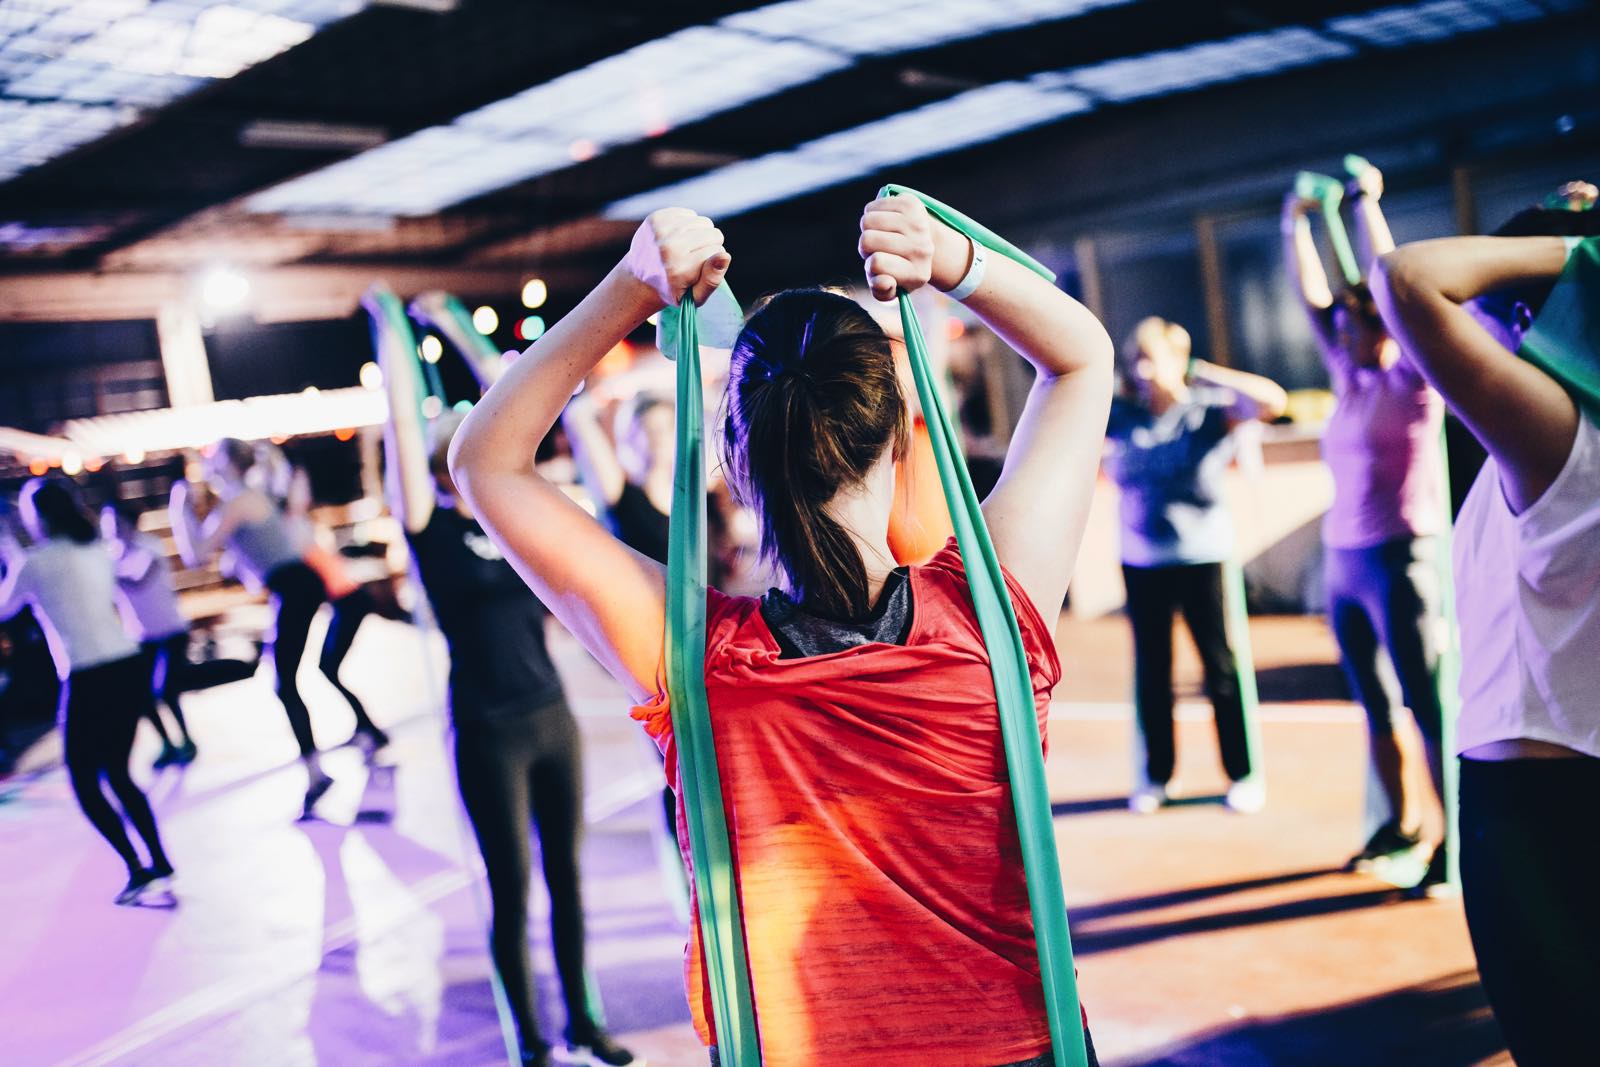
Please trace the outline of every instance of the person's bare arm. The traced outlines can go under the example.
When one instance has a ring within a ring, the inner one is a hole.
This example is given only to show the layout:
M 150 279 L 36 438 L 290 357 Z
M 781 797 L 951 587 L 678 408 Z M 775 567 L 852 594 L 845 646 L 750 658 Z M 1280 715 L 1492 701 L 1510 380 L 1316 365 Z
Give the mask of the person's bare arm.
M 1381 171 L 1369 165 L 1355 181 L 1347 202 L 1353 203 L 1352 215 L 1355 225 L 1355 249 L 1364 274 L 1369 274 L 1376 260 L 1394 249 L 1395 243 L 1380 202 L 1384 189 Z
M 1497 460 L 1509 505 L 1519 513 L 1540 497 L 1558 475 L 1570 454 L 1579 416 L 1574 401 L 1554 379 L 1510 351 L 1462 305 L 1485 293 L 1526 283 L 1553 280 L 1562 271 L 1568 254 L 1563 240 L 1555 237 L 1457 237 L 1410 243 L 1382 257 L 1373 276 L 1374 294 L 1389 330 L 1426 379 Z
M 373 286 L 363 297 L 362 302 L 372 320 L 378 360 L 390 411 L 383 430 L 386 460 L 385 489 L 391 513 L 399 519 L 408 533 L 418 533 L 426 527 L 437 503 L 421 415 L 414 337 L 389 322 L 382 289 Z
M 659 690 L 665 629 L 665 578 L 659 565 L 626 547 L 534 469 L 534 453 L 574 390 L 611 347 L 692 286 L 696 301 L 703 301 L 721 281 L 730 261 L 719 231 L 706 219 L 681 208 L 657 211 L 637 230 L 628 254 L 584 300 L 511 365 L 467 418 L 451 446 L 450 465 L 455 481 L 494 540 L 541 600 L 635 699 L 647 699 Z
M 597 406 L 586 390 L 573 397 L 563 411 L 561 418 L 582 481 L 600 507 L 611 507 L 621 498 L 626 478 L 611 440 L 599 422 Z
M 1048 621 L 1057 615 L 1074 570 L 1097 474 L 1112 393 L 1112 343 L 1100 322 L 1088 310 L 1049 281 L 1007 257 L 991 253 L 983 282 L 964 303 L 1037 371 L 1006 456 L 1001 478 L 982 506 L 999 557 Z M 972 250 L 967 238 L 933 220 L 915 197 L 897 196 L 873 201 L 863 214 L 860 246 L 870 287 L 880 300 L 931 282 L 940 290 L 955 288 L 967 271 Z
M 1259 421 L 1271 422 L 1282 416 L 1287 408 L 1287 393 L 1280 385 L 1268 378 L 1199 360 L 1190 363 L 1189 376 L 1191 381 L 1222 387 L 1233 393 L 1236 399 L 1229 412 L 1230 418 L 1237 422 Z
M 12 540 L 6 547 L 6 575 L 0 582 L 0 620 L 9 620 L 20 611 L 29 598 L 28 558 Z
M 1284 261 L 1320 346 L 1326 352 L 1336 347 L 1331 320 L 1333 297 L 1322 258 L 1315 241 L 1310 215 L 1322 209 L 1318 201 L 1300 196 L 1292 189 L 1285 197 L 1281 219 L 1281 231 L 1284 242 Z
M 179 479 L 173 484 L 169 505 L 169 519 L 179 554 L 188 567 L 197 568 L 205 566 L 219 551 L 227 539 L 242 521 L 244 502 L 240 496 L 224 501 L 211 511 L 203 523 L 196 517 L 191 499 L 192 489 L 187 480 Z
M 126 541 L 115 562 L 115 574 L 121 580 L 136 583 L 142 581 L 149 573 L 155 562 L 155 555 L 150 549 L 134 540 Z

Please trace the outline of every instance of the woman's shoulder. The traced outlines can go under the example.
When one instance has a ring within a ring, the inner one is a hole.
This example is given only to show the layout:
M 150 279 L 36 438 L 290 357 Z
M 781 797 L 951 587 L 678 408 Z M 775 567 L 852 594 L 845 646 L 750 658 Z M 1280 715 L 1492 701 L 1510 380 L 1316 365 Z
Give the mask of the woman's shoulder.
M 977 620 L 969 588 L 966 569 L 956 538 L 952 536 L 943 548 L 923 564 L 912 568 L 918 598 L 915 609 L 925 626 L 930 610 L 948 619 L 960 618 L 963 625 L 976 632 Z M 1002 562 L 1001 571 L 1027 654 L 1041 675 L 1049 679 L 1052 685 L 1059 679 L 1061 670 L 1055 644 L 1053 628 L 1040 613 L 1027 593 Z

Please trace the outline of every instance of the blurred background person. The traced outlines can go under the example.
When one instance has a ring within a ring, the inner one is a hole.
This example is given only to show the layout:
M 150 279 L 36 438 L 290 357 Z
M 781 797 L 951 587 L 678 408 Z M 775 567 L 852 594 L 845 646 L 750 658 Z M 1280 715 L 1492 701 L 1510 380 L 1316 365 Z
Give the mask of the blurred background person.
M 1145 748 L 1145 763 L 1129 804 L 1135 812 L 1150 813 L 1167 803 L 1175 762 L 1172 630 L 1174 615 L 1181 612 L 1202 661 L 1206 692 L 1212 704 L 1223 765 L 1232 783 L 1227 795 L 1228 806 L 1242 812 L 1258 811 L 1264 802 L 1263 786 L 1253 780 L 1235 657 L 1226 629 L 1223 564 L 1235 551 L 1232 525 L 1222 494 L 1222 475 L 1233 454 L 1232 429 L 1245 420 L 1273 421 L 1284 413 L 1285 391 L 1268 379 L 1192 359 L 1190 334 L 1181 325 L 1152 317 L 1144 319 L 1121 347 L 1117 364 L 1118 392 L 1109 418 L 1106 464 L 1120 491 L 1121 556 L 1133 642 L 1136 721 Z
M 7 575 L 0 584 L 0 618 L 9 618 L 28 603 L 45 632 L 62 685 L 59 708 L 67 770 L 74 796 L 85 816 L 126 865 L 127 883 L 114 899 L 117 904 L 136 904 L 144 893 L 160 887 L 175 873 L 161 842 L 154 812 L 129 773 L 129 759 L 139 719 L 155 715 L 145 656 L 120 623 L 114 602 L 116 579 L 112 557 L 67 481 L 35 477 L 24 485 L 18 505 L 31 546 L 24 551 L 12 541 L 4 546 L 8 559 Z M 149 861 L 142 860 L 129 838 L 123 820 L 130 822 L 145 845 Z M 106 798 L 107 786 L 118 806 Z
M 549 1064 L 550 1050 L 539 1029 L 528 940 L 528 899 L 531 873 L 530 824 L 537 830 L 542 871 L 551 902 L 550 933 L 567 1017 L 565 1054 L 589 1063 L 630 1064 L 634 1057 L 607 1034 L 591 1010 L 585 970 L 585 930 L 579 863 L 582 822 L 582 758 L 579 730 L 544 642 L 546 610 L 478 524 L 469 505 L 456 490 L 445 460 L 451 439 L 464 416 L 450 409 L 424 424 L 414 343 L 388 323 L 384 292 L 369 291 L 363 301 L 371 316 L 391 412 L 385 428 L 386 480 L 392 511 L 401 520 L 421 584 L 450 652 L 449 695 L 457 783 L 484 862 L 492 902 L 491 953 L 515 1021 L 523 1064 Z
M 179 605 L 169 562 L 160 541 L 139 529 L 136 517 L 119 503 L 107 503 L 100 511 L 100 530 L 116 561 L 116 601 L 125 629 L 138 640 L 149 667 L 153 700 L 149 717 L 162 741 L 162 748 L 153 766 L 186 765 L 196 758 L 197 750 L 180 704 L 189 668 L 189 623 Z M 164 704 L 177 729 L 169 731 L 159 711 Z
M 1443 404 L 1386 330 L 1365 281 L 1332 291 L 1309 222 L 1322 203 L 1289 192 L 1282 215 L 1288 270 L 1304 305 L 1338 401 L 1322 435 L 1321 452 L 1334 480 L 1334 497 L 1322 525 L 1328 621 L 1338 643 L 1348 686 L 1367 714 L 1371 762 L 1388 803 L 1389 815 L 1349 863 L 1355 869 L 1383 868 L 1384 860 L 1419 851 L 1435 853 L 1422 887 L 1442 886 L 1448 874 L 1441 801 L 1444 787 L 1443 713 L 1438 686 L 1442 606 L 1437 538 L 1448 517 L 1441 439 Z M 1359 264 L 1368 265 L 1395 246 L 1379 202 L 1384 185 L 1378 168 L 1367 166 L 1349 185 Z M 1403 707 L 1411 709 L 1426 747 L 1419 752 L 1413 732 L 1400 719 Z M 1419 784 L 1431 780 L 1433 790 L 1420 794 Z

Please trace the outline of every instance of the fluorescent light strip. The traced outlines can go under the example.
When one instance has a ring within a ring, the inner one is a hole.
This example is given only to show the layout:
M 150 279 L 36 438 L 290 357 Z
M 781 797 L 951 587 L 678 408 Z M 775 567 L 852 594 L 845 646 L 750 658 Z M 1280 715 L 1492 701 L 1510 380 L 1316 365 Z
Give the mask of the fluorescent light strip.
M 660 207 L 685 204 L 703 211 L 727 216 L 832 185 L 906 161 L 927 157 L 988 141 L 1089 110 L 1091 103 L 1081 92 L 1042 90 L 1023 82 L 1005 82 L 973 90 L 942 101 L 803 144 L 794 150 L 771 154 L 614 203 L 604 211 L 607 219 L 641 218 Z
M 723 18 L 718 25 L 769 37 L 801 40 L 855 56 L 880 55 L 915 50 L 1034 24 L 1077 17 L 1100 8 L 1121 6 L 1132 0 L 1011 0 L 974 3 L 969 0 L 921 0 L 901 18 L 887 12 L 877 17 L 864 17 L 860 0 L 789 0 Z
M 1537 20 L 1557 11 L 1574 9 L 1571 3 L 1538 4 L 1530 0 L 1437 0 L 1417 5 L 1386 8 L 1362 14 L 1332 19 L 1327 24 L 1328 30 L 1376 47 L 1398 47 L 1442 39 L 1513 23 Z
M 1354 47 L 1304 28 L 1288 28 L 1137 56 L 1035 77 L 1032 81 L 1041 87 L 1077 89 L 1107 101 L 1123 102 L 1312 65 L 1353 55 Z

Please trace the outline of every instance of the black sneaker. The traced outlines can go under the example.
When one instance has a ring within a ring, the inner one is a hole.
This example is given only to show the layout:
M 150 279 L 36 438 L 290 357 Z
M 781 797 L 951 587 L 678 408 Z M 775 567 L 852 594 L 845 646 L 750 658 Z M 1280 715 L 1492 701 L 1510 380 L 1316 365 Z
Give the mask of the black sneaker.
M 197 747 L 191 738 L 186 738 L 178 748 L 178 757 L 176 761 L 179 766 L 186 766 L 194 761 L 197 756 Z
M 161 751 L 153 762 L 153 769 L 161 769 L 186 762 L 183 758 L 183 747 L 175 746 L 169 741 L 164 741 Z
M 542 1043 L 534 1046 L 522 1048 L 520 1056 L 521 1067 L 551 1067 L 551 1047 Z
M 617 1067 L 632 1065 L 636 1067 L 645 1067 L 644 1061 L 635 1058 L 633 1054 L 620 1046 L 602 1029 L 595 1027 L 580 1034 L 569 1030 L 567 1034 L 564 1062 L 582 1065 Z
M 369 757 L 390 744 L 390 739 L 386 732 L 375 725 L 364 727 L 358 727 L 353 735 L 350 743 L 361 750 L 365 756 Z
M 1404 833 L 1396 820 L 1388 820 L 1376 830 L 1361 851 L 1351 858 L 1346 865 L 1346 871 L 1364 870 L 1379 859 L 1405 852 L 1416 847 L 1421 841 L 1420 832 Z
M 324 772 L 316 771 L 311 779 L 305 795 L 302 816 L 302 820 L 308 820 L 314 817 L 314 806 L 334 784 L 334 780 Z
M 1441 846 L 1434 851 L 1422 880 L 1405 892 L 1408 899 L 1449 899 L 1460 895 L 1459 887 L 1449 881 L 1448 861 L 1445 848 Z
M 120 906 L 127 906 L 136 905 L 142 895 L 155 879 L 151 871 L 144 869 L 130 872 L 128 882 L 115 898 L 114 903 Z

